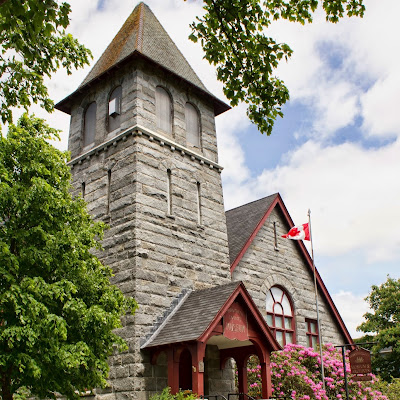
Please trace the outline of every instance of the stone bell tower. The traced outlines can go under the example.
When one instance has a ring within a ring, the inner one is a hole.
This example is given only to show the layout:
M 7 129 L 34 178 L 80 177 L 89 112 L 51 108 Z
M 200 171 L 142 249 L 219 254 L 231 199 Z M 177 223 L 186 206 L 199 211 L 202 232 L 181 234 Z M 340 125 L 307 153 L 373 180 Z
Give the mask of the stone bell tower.
M 186 291 L 213 287 L 231 282 L 225 217 L 214 118 L 230 108 L 210 93 L 205 87 L 149 8 L 140 2 L 77 90 L 57 104 L 56 108 L 71 115 L 69 142 L 73 183 L 75 194 L 81 193 L 95 219 L 105 221 L 109 226 L 103 241 L 104 250 L 98 257 L 114 271 L 113 283 L 119 286 L 126 296 L 133 296 L 140 305 L 136 315 L 123 317 L 123 327 L 119 333 L 129 345 L 129 351 L 112 357 L 110 361 L 110 387 L 102 395 L 145 399 L 153 392 L 167 386 L 167 369 L 150 366 L 150 355 L 139 348 L 154 327 Z

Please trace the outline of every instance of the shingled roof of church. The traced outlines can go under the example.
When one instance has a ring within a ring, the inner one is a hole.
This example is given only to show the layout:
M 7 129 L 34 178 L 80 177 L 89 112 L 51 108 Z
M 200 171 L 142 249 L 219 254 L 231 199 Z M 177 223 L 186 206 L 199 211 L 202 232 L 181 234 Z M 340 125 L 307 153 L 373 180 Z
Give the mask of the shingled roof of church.
M 213 321 L 216 315 L 228 300 L 237 287 L 242 283 L 238 282 L 232 282 L 227 284 L 201 290 L 197 290 L 189 293 L 171 312 L 164 321 L 145 343 L 142 347 L 145 348 L 180 342 L 192 341 L 198 339 L 206 330 Z
M 243 248 L 273 202 L 277 198 L 278 194 L 277 193 L 249 203 L 227 211 L 226 216 L 228 238 L 230 261 L 231 265 L 233 263 Z
M 221 113 L 229 109 L 230 107 L 210 93 L 206 88 L 161 24 L 147 5 L 141 2 L 135 8 L 112 41 L 75 92 L 57 104 L 56 107 L 62 111 L 68 112 L 69 108 L 68 101 L 69 98 L 93 82 L 120 65 L 134 56 L 141 56 L 149 60 L 182 79 L 213 99 L 215 108 L 217 114 Z

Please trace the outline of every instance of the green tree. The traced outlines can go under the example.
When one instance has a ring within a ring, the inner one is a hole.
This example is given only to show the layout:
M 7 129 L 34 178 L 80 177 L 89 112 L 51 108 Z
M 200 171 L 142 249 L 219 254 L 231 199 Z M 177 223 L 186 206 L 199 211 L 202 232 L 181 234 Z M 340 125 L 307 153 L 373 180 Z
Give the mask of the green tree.
M 357 329 L 370 335 L 364 336 L 363 340 L 369 340 L 378 342 L 371 348 L 372 354 L 372 364 L 375 370 L 385 381 L 390 381 L 394 378 L 400 378 L 400 279 L 396 280 L 388 276 L 387 281 L 379 286 L 373 285 L 369 296 L 365 299 L 369 304 L 372 311 L 364 314 L 365 321 Z
M 283 19 L 303 24 L 312 22 L 313 15 L 319 4 L 325 10 L 327 20 L 334 23 L 344 16 L 363 16 L 365 8 L 362 0 L 204 0 L 205 15 L 192 24 L 192 33 L 189 37 L 195 42 L 200 40 L 207 60 L 217 67 L 217 78 L 224 83 L 224 92 L 233 107 L 240 102 L 248 103 L 247 113 L 251 121 L 257 125 L 261 133 L 271 134 L 274 122 L 278 116 L 283 117 L 281 107 L 289 98 L 289 93 L 287 88 L 281 80 L 274 75 L 274 71 L 277 67 L 280 60 L 289 58 L 293 52 L 286 43 L 278 43 L 272 38 L 268 36 L 268 28 L 274 20 Z
M 72 197 L 70 193 L 70 172 L 66 163 L 68 154 L 55 149 L 46 141 L 57 136 L 57 132 L 39 119 L 25 114 L 16 125 L 10 125 L 7 137 L 0 136 L 0 374 L 0 394 L 3 400 L 11 400 L 13 395 L 23 390 L 41 398 L 55 397 L 56 392 L 71 398 L 86 388 L 104 386 L 108 370 L 107 359 L 115 347 L 122 350 L 126 344 L 113 330 L 121 326 L 120 317 L 129 310 L 134 313 L 137 303 L 131 298 L 125 298 L 121 291 L 109 283 L 109 278 L 112 274 L 110 268 L 102 265 L 91 249 L 99 249 L 104 225 L 93 221 L 87 211 L 83 199 Z
M 72 69 L 81 67 L 88 63 L 91 52 L 70 35 L 64 31 L 69 24 L 70 5 L 66 2 L 60 3 L 56 0 L 20 0 L 16 1 L 6 0 L 0 0 L 0 42 L 1 46 L 0 59 L 0 116 L 3 122 L 12 122 L 12 112 L 11 107 L 22 107 L 26 109 L 33 103 L 38 103 L 49 112 L 53 110 L 53 101 L 49 98 L 48 91 L 44 83 L 44 76 L 50 77 L 59 67 L 64 67 L 69 75 Z

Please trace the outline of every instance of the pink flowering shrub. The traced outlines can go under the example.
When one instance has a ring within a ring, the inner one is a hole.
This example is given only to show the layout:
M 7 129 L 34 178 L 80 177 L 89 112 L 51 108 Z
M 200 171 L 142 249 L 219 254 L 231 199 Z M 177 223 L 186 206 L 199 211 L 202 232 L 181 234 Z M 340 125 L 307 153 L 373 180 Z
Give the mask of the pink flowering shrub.
M 337 400 L 346 399 L 342 358 L 341 353 L 331 345 L 324 346 L 323 354 L 326 392 L 323 388 L 321 379 L 320 354 L 311 348 L 306 348 L 300 345 L 288 344 L 282 351 L 271 353 L 271 361 L 273 392 L 273 397 L 287 397 L 297 400 Z M 348 376 L 349 400 L 387 400 L 386 396 L 374 387 L 378 387 L 378 378 L 371 374 L 372 380 L 365 382 L 355 382 Z M 248 386 L 249 395 L 261 399 L 261 368 L 256 357 L 251 357 L 248 364 Z M 346 370 L 349 371 L 349 365 L 347 364 Z

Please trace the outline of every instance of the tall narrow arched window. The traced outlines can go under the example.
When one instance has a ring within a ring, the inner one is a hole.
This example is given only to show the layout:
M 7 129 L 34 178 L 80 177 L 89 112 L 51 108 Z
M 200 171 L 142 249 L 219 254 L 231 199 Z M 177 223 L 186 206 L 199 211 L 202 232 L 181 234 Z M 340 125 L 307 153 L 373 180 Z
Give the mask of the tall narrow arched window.
M 170 133 L 172 132 L 172 108 L 171 99 L 169 95 L 166 90 L 161 87 L 156 87 L 156 123 L 158 128 L 165 132 Z
M 295 336 L 293 308 L 288 295 L 281 287 L 273 286 L 268 292 L 266 298 L 266 302 L 267 322 L 274 334 L 278 342 L 283 346 L 289 343 L 295 343 Z
M 186 126 L 187 142 L 192 146 L 200 148 L 200 134 L 199 115 L 195 107 L 191 103 L 186 103 L 185 108 L 185 118 Z
M 90 103 L 85 112 L 84 119 L 84 129 L 83 146 L 85 147 L 93 143 L 94 143 L 95 139 L 96 127 L 96 114 L 97 106 L 95 102 L 91 102 L 93 103 Z
M 118 85 L 112 92 L 109 99 L 108 108 L 108 132 L 111 132 L 120 127 L 121 121 L 121 109 L 122 91 L 122 87 Z

